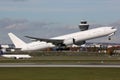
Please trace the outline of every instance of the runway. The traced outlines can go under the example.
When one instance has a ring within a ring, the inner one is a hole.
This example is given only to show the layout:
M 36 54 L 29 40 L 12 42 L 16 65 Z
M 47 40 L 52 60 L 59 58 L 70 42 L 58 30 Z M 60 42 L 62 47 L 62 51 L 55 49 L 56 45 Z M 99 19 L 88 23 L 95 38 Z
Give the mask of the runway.
M 0 64 L 0 67 L 83 67 L 90 68 L 88 67 L 93 68 L 91 67 L 95 68 L 93 67 L 104 68 L 120 68 L 120 65 L 46 65 L 32 64 Z

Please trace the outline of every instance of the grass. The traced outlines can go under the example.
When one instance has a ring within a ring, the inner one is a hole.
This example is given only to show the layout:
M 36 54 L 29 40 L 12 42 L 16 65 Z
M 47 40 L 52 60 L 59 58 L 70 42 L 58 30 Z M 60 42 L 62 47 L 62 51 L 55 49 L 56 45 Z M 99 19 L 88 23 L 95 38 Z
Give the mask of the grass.
M 118 56 L 114 57 L 102 56 L 36 56 L 38 57 L 34 57 L 30 59 L 19 59 L 15 60 L 17 59 L 4 58 L 0 57 L 0 63 L 31 63 L 46 64 L 89 64 L 87 63 L 101 64 L 101 62 L 103 62 L 107 64 L 120 64 L 120 58 Z
M 8 60 L 2 60 L 1 59 L 0 64 L 5 63 L 30 63 L 43 64 L 120 64 L 120 60 L 16 60 L 12 59 L 14 60 L 10 59 L 6 59 Z
M 120 80 L 120 68 L 0 68 L 0 80 Z

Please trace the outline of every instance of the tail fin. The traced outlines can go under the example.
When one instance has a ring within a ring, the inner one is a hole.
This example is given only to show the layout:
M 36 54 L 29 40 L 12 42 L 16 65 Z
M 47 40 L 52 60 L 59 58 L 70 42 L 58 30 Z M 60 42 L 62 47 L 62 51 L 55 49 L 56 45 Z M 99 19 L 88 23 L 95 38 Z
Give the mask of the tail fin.
M 12 33 L 8 33 L 9 36 L 11 40 L 17 49 L 18 48 L 24 48 L 22 47 L 26 45 L 26 43 L 20 39 Z

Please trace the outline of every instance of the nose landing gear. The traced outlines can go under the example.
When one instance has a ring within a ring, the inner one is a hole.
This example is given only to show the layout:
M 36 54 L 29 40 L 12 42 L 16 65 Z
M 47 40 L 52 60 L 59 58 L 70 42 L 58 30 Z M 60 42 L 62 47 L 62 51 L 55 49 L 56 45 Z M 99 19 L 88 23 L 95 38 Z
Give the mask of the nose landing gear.
M 109 35 L 108 40 L 111 40 L 111 37 Z

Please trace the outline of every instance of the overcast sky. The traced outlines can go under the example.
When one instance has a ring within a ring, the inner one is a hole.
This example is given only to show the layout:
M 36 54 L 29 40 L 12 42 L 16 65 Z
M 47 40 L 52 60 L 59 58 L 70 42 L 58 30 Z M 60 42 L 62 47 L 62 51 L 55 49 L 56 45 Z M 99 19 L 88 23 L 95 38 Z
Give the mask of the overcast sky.
M 25 41 L 29 42 L 29 39 L 23 37 L 26 35 L 34 36 L 37 37 L 48 38 L 60 35 L 74 32 L 79 31 L 78 25 L 81 19 L 82 20 L 83 19 L 89 21 L 87 22 L 91 25 L 90 28 L 105 26 L 114 26 L 118 28 L 118 31 L 111 41 L 108 41 L 106 37 L 99 39 L 92 40 L 92 41 L 97 42 L 115 42 L 120 43 L 119 41 L 120 39 L 119 33 L 120 27 L 119 29 L 120 23 L 120 0 L 0 0 L 0 43 L 4 44 L 7 43 L 11 43 L 10 39 L 9 39 L 7 34 L 10 32 L 12 32 L 21 38 Z

